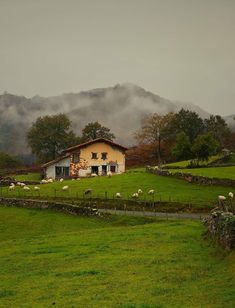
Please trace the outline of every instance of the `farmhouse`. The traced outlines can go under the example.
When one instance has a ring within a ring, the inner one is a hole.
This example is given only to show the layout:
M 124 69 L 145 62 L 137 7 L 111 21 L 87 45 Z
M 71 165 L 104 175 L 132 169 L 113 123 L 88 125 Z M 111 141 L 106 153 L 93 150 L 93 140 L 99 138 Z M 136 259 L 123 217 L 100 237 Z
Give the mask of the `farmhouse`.
M 45 178 L 73 178 L 90 176 L 92 174 L 102 175 L 106 175 L 110 171 L 113 173 L 121 173 L 125 172 L 125 151 L 128 149 L 123 146 L 103 138 L 99 138 L 94 140 L 83 143 L 69 148 L 64 151 L 61 156 L 54 160 L 42 165 Z

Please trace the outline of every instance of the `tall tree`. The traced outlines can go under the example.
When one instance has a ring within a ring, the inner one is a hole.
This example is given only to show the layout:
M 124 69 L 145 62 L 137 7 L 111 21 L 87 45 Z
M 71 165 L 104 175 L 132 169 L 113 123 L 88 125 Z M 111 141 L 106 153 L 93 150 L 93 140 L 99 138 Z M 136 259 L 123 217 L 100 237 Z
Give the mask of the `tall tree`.
M 196 112 L 191 111 L 183 109 L 182 109 L 176 114 L 174 126 L 175 126 L 175 131 L 179 133 L 179 132 L 183 132 L 188 136 L 191 143 L 193 142 L 196 137 L 204 131 L 204 125 L 203 121 Z
M 22 163 L 19 158 L 15 157 L 3 152 L 0 152 L 0 169 L 10 169 L 18 167 L 22 165 Z
M 162 141 L 170 140 L 172 136 L 173 133 L 172 128 L 172 124 L 175 118 L 175 114 L 173 113 L 169 113 L 165 115 L 160 115 L 156 113 L 152 115 L 146 116 L 143 121 L 142 127 L 141 129 L 135 136 L 139 143 L 152 143 L 156 144 L 157 148 L 157 153 L 158 165 L 162 164 L 161 163 L 161 145 Z
M 85 141 L 93 140 L 99 138 L 104 138 L 110 140 L 116 139 L 114 134 L 110 132 L 110 129 L 106 127 L 101 125 L 100 123 L 96 121 L 97 122 L 92 122 L 87 124 L 82 131 L 82 140 Z
M 221 116 L 217 115 L 211 115 L 209 118 L 204 120 L 205 126 L 205 130 L 209 133 L 219 142 L 221 148 L 222 147 L 223 147 L 226 139 L 228 138 L 231 132 L 227 124 L 223 118 Z
M 58 115 L 39 117 L 32 125 L 32 126 L 28 132 L 27 137 L 28 145 L 32 148 L 32 153 L 36 155 L 38 161 L 43 162 L 55 159 L 61 152 L 63 150 L 70 146 L 74 145 L 79 142 L 75 135 L 70 129 L 71 123 L 67 116 L 63 114 L 58 114 Z
M 205 134 L 199 135 L 198 136 L 195 140 L 192 147 L 192 151 L 194 155 L 194 157 L 198 159 L 200 161 L 208 161 L 209 156 L 216 154 L 219 144 L 218 143 L 210 133 Z
M 192 155 L 191 150 L 191 144 L 189 138 L 184 132 L 181 132 L 177 134 L 176 139 L 176 145 L 172 150 L 172 154 L 179 160 L 186 160 L 190 159 Z

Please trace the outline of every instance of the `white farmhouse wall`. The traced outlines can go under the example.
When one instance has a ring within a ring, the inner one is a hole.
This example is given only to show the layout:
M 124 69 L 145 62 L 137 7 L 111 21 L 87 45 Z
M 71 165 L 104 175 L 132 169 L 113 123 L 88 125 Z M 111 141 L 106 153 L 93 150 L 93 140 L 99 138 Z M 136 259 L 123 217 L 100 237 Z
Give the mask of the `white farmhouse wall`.
M 46 168 L 46 176 L 47 178 L 51 178 L 55 179 L 56 176 L 55 171 L 55 167 L 57 166 L 66 167 L 70 167 L 70 157 L 66 158 L 65 158 L 60 161 L 57 162 L 51 165 Z

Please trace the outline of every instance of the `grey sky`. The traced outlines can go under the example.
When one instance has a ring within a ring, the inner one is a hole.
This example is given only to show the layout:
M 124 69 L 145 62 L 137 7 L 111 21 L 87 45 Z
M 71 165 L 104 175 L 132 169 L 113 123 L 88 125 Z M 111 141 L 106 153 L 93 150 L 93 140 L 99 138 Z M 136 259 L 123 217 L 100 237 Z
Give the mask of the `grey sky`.
M 94 88 L 110 86 L 118 83 L 131 82 L 166 98 L 194 103 L 210 112 L 224 115 L 235 113 L 235 0 L 80 0 L 0 0 L 0 92 L 7 91 L 11 93 L 28 96 L 40 95 L 49 96 L 69 92 L 77 92 Z

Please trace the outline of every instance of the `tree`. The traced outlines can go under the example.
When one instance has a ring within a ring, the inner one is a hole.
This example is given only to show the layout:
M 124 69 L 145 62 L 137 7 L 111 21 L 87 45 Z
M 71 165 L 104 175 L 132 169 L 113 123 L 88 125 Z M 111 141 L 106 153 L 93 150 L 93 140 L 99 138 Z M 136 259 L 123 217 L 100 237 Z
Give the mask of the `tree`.
M 10 169 L 18 167 L 22 165 L 22 162 L 16 157 L 14 157 L 6 153 L 2 152 L 0 152 L 0 169 Z
M 226 122 L 225 121 L 221 116 L 218 115 L 214 116 L 212 114 L 209 118 L 204 120 L 206 133 L 207 132 L 212 134 L 211 135 L 219 142 L 221 149 L 224 145 L 225 141 L 225 139 L 227 139 L 231 133 Z
M 203 134 L 198 136 L 195 140 L 192 147 L 192 151 L 194 155 L 199 161 L 208 161 L 209 156 L 216 154 L 219 144 L 218 143 L 210 133 L 206 133 L 208 134 Z
M 142 127 L 141 129 L 135 136 L 139 143 L 150 143 L 156 144 L 157 148 L 157 152 L 158 164 L 159 166 L 161 163 L 161 145 L 162 141 L 170 140 L 173 134 L 172 127 L 173 129 L 172 124 L 175 118 L 175 114 L 173 113 L 169 113 L 165 115 L 160 115 L 156 113 L 152 115 L 146 116 L 143 121 Z
M 204 125 L 203 121 L 196 112 L 191 111 L 182 109 L 176 114 L 174 126 L 175 126 L 175 132 L 180 133 L 178 132 L 183 132 L 188 136 L 191 144 L 194 140 L 198 135 L 203 133 L 204 129 Z
M 77 144 L 79 140 L 75 135 L 70 129 L 71 123 L 67 116 L 63 114 L 58 114 L 58 115 L 39 117 L 32 125 L 32 126 L 28 132 L 27 137 L 28 145 L 32 148 L 32 153 L 36 155 L 38 161 L 43 162 L 55 159 L 61 152 L 63 150 L 70 146 Z
M 93 140 L 99 138 L 104 138 L 110 140 L 116 139 L 114 134 L 110 132 L 110 129 L 106 127 L 101 125 L 100 123 L 96 121 L 97 122 L 92 122 L 87 124 L 82 131 L 82 140 L 84 141 L 88 141 Z
M 177 134 L 176 139 L 176 146 L 172 149 L 172 153 L 177 159 L 178 160 L 187 160 L 191 158 L 192 157 L 191 148 L 191 144 L 189 138 L 185 133 L 186 132 L 181 132 Z

